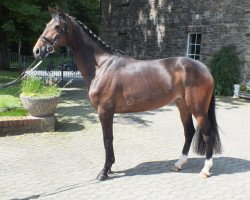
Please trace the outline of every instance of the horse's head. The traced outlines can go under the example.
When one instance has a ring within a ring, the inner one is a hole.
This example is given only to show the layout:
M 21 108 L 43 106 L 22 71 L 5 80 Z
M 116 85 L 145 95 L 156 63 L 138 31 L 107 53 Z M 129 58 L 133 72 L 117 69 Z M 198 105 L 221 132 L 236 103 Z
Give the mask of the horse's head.
M 49 11 L 52 17 L 51 21 L 47 24 L 45 29 L 42 34 L 37 41 L 33 49 L 34 57 L 40 59 L 41 59 L 54 52 L 54 48 L 56 48 L 67 45 L 67 21 L 68 15 L 64 13 L 65 12 L 58 7 L 54 9 L 49 7 Z

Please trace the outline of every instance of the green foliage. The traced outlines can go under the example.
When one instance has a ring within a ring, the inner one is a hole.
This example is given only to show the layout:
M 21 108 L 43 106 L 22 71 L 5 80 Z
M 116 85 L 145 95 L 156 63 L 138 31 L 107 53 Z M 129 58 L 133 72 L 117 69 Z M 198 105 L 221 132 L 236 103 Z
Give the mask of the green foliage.
M 11 32 L 15 30 L 15 27 L 14 22 L 12 19 L 6 22 L 2 25 L 2 29 L 7 32 Z
M 100 15 L 100 1 L 98 0 L 68 0 L 66 8 L 70 15 L 74 16 L 80 21 L 87 25 L 90 29 L 96 33 L 98 33 L 99 29 Z
M 21 90 L 23 95 L 28 96 L 35 96 L 39 97 L 48 96 L 57 96 L 61 94 L 61 92 L 57 85 L 53 83 L 47 84 L 41 79 L 37 77 L 28 77 L 22 81 L 22 86 Z
M 46 20 L 48 20 L 50 16 L 49 16 L 48 12 L 43 12 L 47 9 L 44 4 L 46 1 L 49 6 L 51 1 L 46 0 L 41 3 L 40 1 L 24 0 L 21 1 L 17 0 L 5 0 L 0 2 L 0 9 L 1 13 L 0 20 L 1 24 L 0 31 L 4 31 L 7 35 L 7 42 L 12 43 L 18 41 L 19 38 L 26 42 L 33 43 L 37 35 L 42 29 Z
M 239 60 L 236 51 L 236 47 L 232 45 L 230 46 L 226 46 L 221 48 L 220 51 L 215 54 L 211 60 L 209 64 L 211 71 L 215 81 L 215 94 L 219 96 L 232 96 L 234 91 L 234 84 L 238 83 L 240 74 L 239 73 Z
M 48 11 L 48 6 L 54 7 L 55 3 L 59 3 L 59 6 L 71 15 L 75 16 L 78 19 L 87 25 L 91 28 L 96 32 L 98 31 L 99 22 L 100 16 L 100 0 L 63 0 L 59 1 L 55 0 L 21 0 L 4 0 L 0 2 L 0 32 L 4 33 L 6 38 L 6 43 L 9 47 L 12 44 L 17 44 L 20 38 L 25 48 L 27 48 L 26 52 L 32 53 L 32 48 L 35 42 L 45 27 L 46 23 L 51 19 L 50 15 Z

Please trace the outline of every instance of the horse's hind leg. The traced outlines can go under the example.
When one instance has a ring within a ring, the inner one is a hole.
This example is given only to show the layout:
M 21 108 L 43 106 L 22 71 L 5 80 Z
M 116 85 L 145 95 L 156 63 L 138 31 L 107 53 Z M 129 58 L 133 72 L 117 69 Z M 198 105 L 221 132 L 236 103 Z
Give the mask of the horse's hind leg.
M 193 124 L 192 115 L 188 109 L 185 102 L 181 99 L 178 99 L 175 101 L 180 113 L 181 120 L 183 124 L 184 129 L 185 141 L 181 156 L 180 157 L 178 161 L 176 162 L 174 168 L 173 166 L 173 170 L 177 171 L 181 170 L 183 163 L 184 165 L 187 161 L 188 154 L 192 141 L 195 131 L 194 125 Z
M 210 102 L 206 104 L 207 103 L 200 104 L 196 104 L 196 106 L 193 106 L 193 112 L 192 112 L 196 119 L 197 123 L 197 131 L 194 145 L 194 149 L 197 154 L 202 155 L 206 154 L 206 160 L 204 164 L 204 166 L 200 174 L 200 176 L 205 178 L 209 176 L 210 176 L 210 168 L 212 167 L 213 163 L 213 158 L 212 160 L 213 153 L 221 153 L 221 143 L 218 130 L 215 113 L 215 98 L 213 94 L 210 101 Z
M 209 119 L 207 115 L 202 115 L 197 117 L 196 116 L 197 122 L 197 134 L 195 139 L 196 139 L 194 147 L 197 154 L 202 155 L 206 154 L 206 160 L 204 164 L 204 166 L 200 173 L 200 176 L 204 178 L 210 176 L 210 172 L 209 172 L 213 164 L 213 157 L 212 159 L 213 153 L 213 138 L 211 134 L 212 132 L 212 130 Z

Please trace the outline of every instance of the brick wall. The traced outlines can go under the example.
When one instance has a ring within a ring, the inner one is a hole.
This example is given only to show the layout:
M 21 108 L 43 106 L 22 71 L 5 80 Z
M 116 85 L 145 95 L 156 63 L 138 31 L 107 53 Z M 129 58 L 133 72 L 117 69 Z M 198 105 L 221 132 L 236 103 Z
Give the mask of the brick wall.
M 202 35 L 201 47 L 202 61 L 208 63 L 209 58 L 222 46 L 231 44 L 235 44 L 242 64 L 242 73 L 250 73 L 250 0 L 223 0 L 219 1 L 197 0 L 130 0 L 129 5 L 123 0 L 102 0 L 102 13 L 101 36 L 107 43 L 114 47 L 125 51 L 135 58 L 146 59 L 158 58 L 176 56 L 186 56 L 187 48 L 188 33 L 196 32 L 200 32 Z
M 28 116 L 26 117 L 0 117 L 0 136 L 13 135 L 18 135 L 26 133 L 32 133 L 39 132 L 54 131 L 55 129 L 55 122 L 56 120 L 54 116 L 52 117 L 39 118 L 37 117 Z

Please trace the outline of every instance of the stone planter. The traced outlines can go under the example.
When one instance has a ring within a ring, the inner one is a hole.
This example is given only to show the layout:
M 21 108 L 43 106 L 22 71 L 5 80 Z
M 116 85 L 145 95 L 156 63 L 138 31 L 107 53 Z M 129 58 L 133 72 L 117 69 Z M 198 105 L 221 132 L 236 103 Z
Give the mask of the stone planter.
M 239 91 L 239 97 L 242 98 L 250 100 L 250 92 L 243 91 Z
M 20 99 L 25 109 L 27 109 L 30 114 L 31 115 L 35 117 L 45 117 L 54 116 L 55 111 L 59 101 L 59 96 L 38 97 L 24 96 L 22 93 L 20 96 Z

